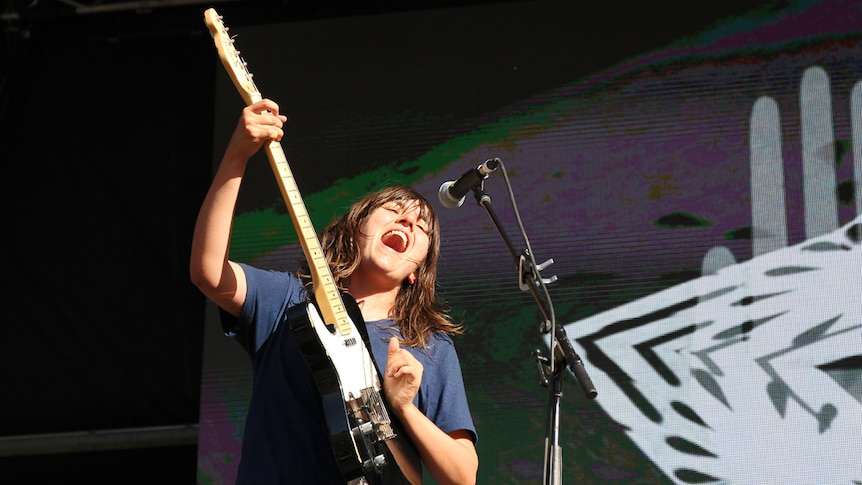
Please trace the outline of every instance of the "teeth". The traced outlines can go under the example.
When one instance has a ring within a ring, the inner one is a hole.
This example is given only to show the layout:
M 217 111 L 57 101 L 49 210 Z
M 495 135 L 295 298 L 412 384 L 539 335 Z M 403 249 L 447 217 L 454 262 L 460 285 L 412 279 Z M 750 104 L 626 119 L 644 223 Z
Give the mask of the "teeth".
M 400 231 L 393 230 L 388 232 L 384 235 L 382 239 L 385 244 L 400 252 L 406 250 L 408 240 L 406 234 Z M 396 242 L 398 243 L 396 246 Z

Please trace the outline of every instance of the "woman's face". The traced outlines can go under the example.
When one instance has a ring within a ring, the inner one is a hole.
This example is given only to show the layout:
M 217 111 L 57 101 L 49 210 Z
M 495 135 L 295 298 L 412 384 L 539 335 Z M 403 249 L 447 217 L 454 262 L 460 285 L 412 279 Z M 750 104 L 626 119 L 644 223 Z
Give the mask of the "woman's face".
M 360 226 L 360 234 L 357 240 L 362 261 L 353 276 L 359 276 L 397 287 L 404 281 L 412 284 L 418 267 L 424 261 L 428 254 L 430 242 L 427 222 L 421 219 L 421 205 L 417 200 L 406 204 L 386 203 L 372 211 Z

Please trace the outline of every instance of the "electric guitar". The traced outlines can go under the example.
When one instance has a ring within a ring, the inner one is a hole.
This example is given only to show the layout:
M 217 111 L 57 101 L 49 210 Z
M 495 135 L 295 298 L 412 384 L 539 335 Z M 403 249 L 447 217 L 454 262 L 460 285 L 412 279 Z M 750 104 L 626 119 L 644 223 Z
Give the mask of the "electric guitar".
M 272 142 L 264 147 L 309 265 L 313 288 L 313 302 L 289 309 L 288 323 L 294 333 L 317 386 L 330 434 L 329 438 L 338 468 L 348 484 L 420 484 L 422 474 L 418 456 L 397 422 L 390 418 L 380 382 L 379 371 L 371 353 L 366 334 L 359 331 L 357 324 L 365 330 L 361 314 L 353 300 L 338 289 L 280 143 Z M 222 62 L 235 86 L 248 106 L 262 99 L 246 63 L 235 46 L 221 17 L 212 7 L 205 11 L 204 16 Z

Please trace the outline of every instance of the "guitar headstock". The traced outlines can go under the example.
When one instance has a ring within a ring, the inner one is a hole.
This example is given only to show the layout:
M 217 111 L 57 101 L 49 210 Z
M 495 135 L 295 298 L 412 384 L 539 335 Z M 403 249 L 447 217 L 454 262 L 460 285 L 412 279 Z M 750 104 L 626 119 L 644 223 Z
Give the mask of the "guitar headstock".
M 210 31 L 222 62 L 234 84 L 248 105 L 261 99 L 261 95 L 253 80 L 253 76 L 248 69 L 247 64 L 234 45 L 234 39 L 228 33 L 229 29 L 223 22 L 221 16 L 212 8 L 208 8 L 204 14 L 206 24 Z

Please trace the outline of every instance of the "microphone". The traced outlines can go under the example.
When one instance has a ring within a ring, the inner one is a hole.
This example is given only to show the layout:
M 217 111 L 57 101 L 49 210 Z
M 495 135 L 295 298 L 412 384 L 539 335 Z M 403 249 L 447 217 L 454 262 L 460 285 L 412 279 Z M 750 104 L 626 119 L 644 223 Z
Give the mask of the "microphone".
M 466 194 L 471 190 L 479 185 L 491 173 L 497 170 L 501 162 L 499 158 L 495 158 L 487 160 L 476 168 L 468 170 L 456 181 L 448 181 L 443 183 L 440 188 L 438 194 L 440 202 L 444 207 L 452 209 L 459 207 L 463 204 Z

